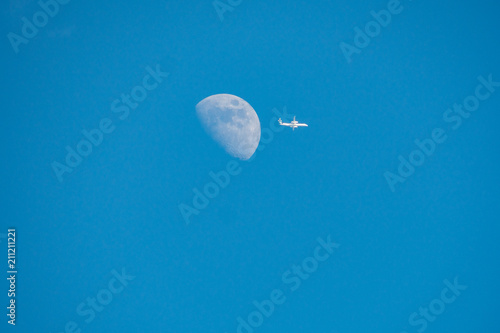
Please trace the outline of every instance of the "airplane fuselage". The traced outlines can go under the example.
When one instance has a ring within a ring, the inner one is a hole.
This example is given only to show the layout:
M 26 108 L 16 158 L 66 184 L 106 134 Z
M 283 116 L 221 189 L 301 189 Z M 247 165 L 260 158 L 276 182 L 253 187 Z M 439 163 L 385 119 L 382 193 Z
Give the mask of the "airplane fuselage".
M 295 116 L 294 115 L 294 120 L 290 123 L 284 123 L 281 121 L 281 117 L 279 120 L 279 124 L 282 126 L 284 126 L 291 127 L 293 131 L 295 128 L 302 127 L 308 127 L 308 125 L 304 123 L 299 123 L 299 122 L 295 120 Z

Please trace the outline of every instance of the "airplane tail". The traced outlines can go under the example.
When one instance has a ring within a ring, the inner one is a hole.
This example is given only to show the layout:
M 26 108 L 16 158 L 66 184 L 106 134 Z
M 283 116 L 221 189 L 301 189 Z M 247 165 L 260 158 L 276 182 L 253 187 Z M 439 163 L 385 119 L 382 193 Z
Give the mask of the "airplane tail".
M 281 126 L 282 122 L 281 118 L 278 119 L 278 120 L 278 121 Z

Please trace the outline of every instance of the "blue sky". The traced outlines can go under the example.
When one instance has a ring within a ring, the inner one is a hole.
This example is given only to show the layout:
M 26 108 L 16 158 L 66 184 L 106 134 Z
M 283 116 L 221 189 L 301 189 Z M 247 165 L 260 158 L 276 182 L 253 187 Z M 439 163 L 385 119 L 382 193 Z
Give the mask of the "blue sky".
M 253 303 L 270 299 L 273 290 L 281 290 L 285 299 L 253 332 L 481 332 L 497 327 L 498 265 L 499 150 L 500 88 L 494 89 L 456 130 L 443 117 L 444 112 L 475 94 L 479 76 L 500 82 L 498 2 L 400 1 L 399 13 L 348 61 L 340 48 L 342 42 L 354 45 L 356 27 L 363 29 L 373 18 L 370 13 L 387 9 L 390 1 L 274 2 L 243 1 L 219 17 L 211 1 L 139 3 L 86 3 L 74 1 L 59 5 L 58 12 L 15 52 L 7 34 L 22 35 L 23 16 L 31 20 L 41 10 L 36 1 L 24 0 L 2 4 L 3 120 L 0 124 L 2 157 L 1 180 L 3 211 L 0 234 L 14 226 L 17 246 L 16 327 L 9 325 L 3 309 L 1 331 L 40 332 L 129 332 L 238 332 L 238 316 L 246 320 L 257 309 Z M 226 92 L 244 98 L 257 112 L 263 129 L 273 120 L 275 108 L 309 124 L 308 128 L 278 131 L 250 162 L 238 161 L 241 171 L 187 226 L 179 211 L 179 203 L 191 204 L 193 187 L 200 189 L 211 180 L 208 173 L 222 171 L 233 158 L 225 153 L 203 130 L 195 114 L 195 105 L 207 96 Z M 387 171 L 397 175 L 400 155 L 407 159 L 417 147 L 413 141 L 428 139 L 438 127 L 448 136 L 403 183 L 397 183 L 392 191 L 384 175 Z M 103 118 L 113 129 L 60 183 L 52 167 L 54 161 L 65 164 L 66 145 L 75 150 L 84 132 L 99 128 Z M 315 255 L 319 238 L 328 239 L 340 245 L 293 292 L 282 276 Z M 111 107 L 114 101 L 143 83 L 149 68 L 169 74 L 147 83 L 159 83 L 123 120 Z M 411 324 L 409 318 L 421 308 L 443 304 L 442 291 L 457 277 L 458 284 L 468 286 L 433 319 Z M 98 297 L 107 304 L 92 311 L 88 299 Z M 6 307 L 8 284 L 3 280 L 2 301 Z M 6 238 L 0 238 L 1 253 L 6 253 Z

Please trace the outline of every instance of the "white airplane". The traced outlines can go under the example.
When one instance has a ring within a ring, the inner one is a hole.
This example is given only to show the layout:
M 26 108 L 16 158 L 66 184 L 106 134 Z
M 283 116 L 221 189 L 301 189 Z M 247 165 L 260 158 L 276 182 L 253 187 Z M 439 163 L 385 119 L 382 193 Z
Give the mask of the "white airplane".
M 280 117 L 278 120 L 279 124 L 282 126 L 287 126 L 292 128 L 292 130 L 299 127 L 308 127 L 308 125 L 304 123 L 299 123 L 299 122 L 295 120 L 295 115 L 291 123 L 283 123 Z

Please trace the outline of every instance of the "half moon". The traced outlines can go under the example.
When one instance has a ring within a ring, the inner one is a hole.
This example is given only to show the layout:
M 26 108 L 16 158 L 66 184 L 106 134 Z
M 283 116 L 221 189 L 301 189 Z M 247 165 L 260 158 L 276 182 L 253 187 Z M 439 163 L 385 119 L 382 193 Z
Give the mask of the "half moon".
M 197 115 L 206 132 L 229 154 L 242 160 L 248 160 L 254 153 L 258 146 L 261 134 L 260 121 L 255 111 L 249 103 L 237 96 L 228 94 L 216 94 L 208 97 L 199 102 L 196 106 Z

